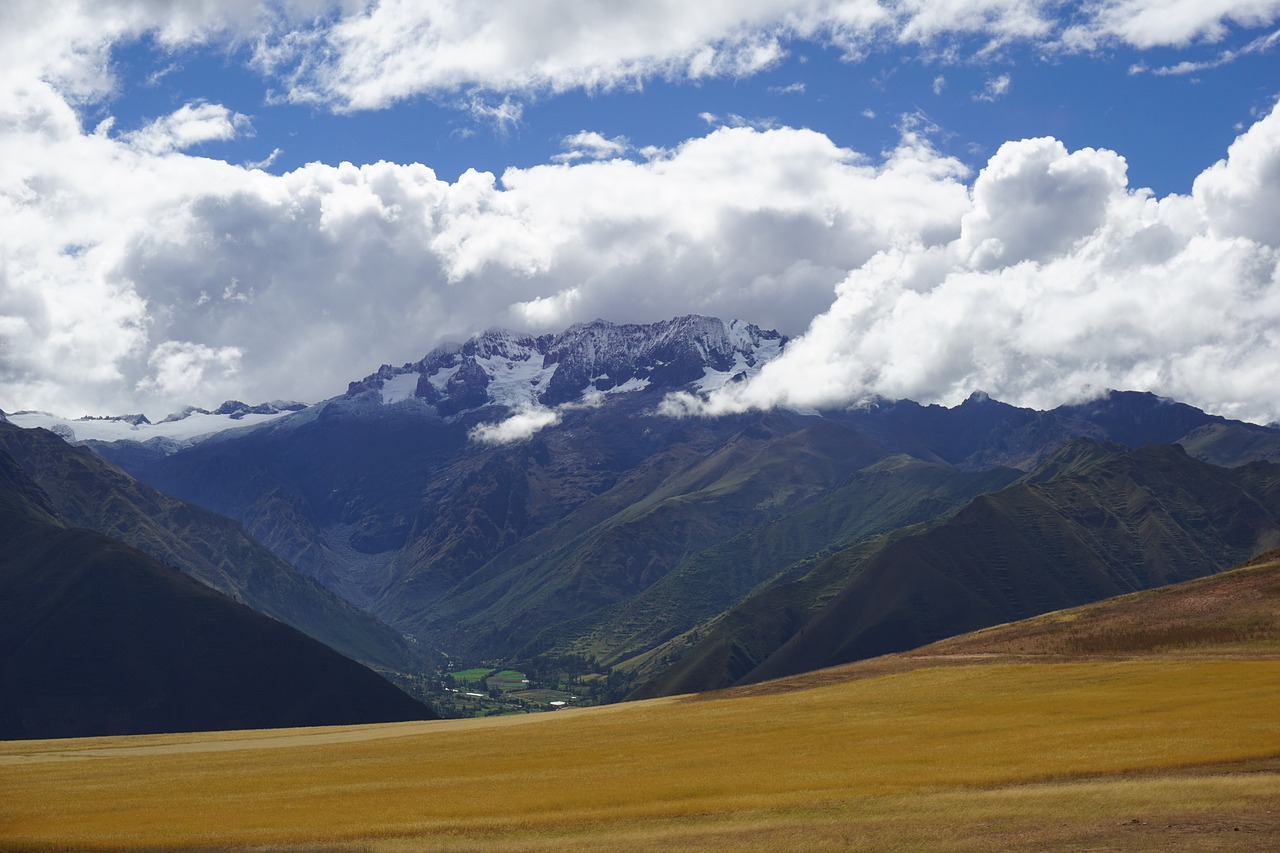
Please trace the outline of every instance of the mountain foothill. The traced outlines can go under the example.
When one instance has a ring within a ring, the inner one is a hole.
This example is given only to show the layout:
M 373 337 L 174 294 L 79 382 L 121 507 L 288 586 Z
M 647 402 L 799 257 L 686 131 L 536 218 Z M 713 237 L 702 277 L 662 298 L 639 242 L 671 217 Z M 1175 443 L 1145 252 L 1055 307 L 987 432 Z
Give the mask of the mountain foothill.
M 114 537 L 75 525 L 57 509 L 59 501 L 41 488 L 6 450 L 0 452 L 0 641 L 0 739 L 18 739 L 328 725 L 431 719 L 435 713 L 376 673 L 294 629 L 224 595 L 202 581 Z
M 550 668 L 600 679 L 606 701 L 746 685 L 922 646 L 961 633 L 1220 572 L 1280 545 L 1280 429 L 1225 419 L 1147 392 L 1115 392 L 1043 412 L 1005 404 L 978 392 L 955 407 L 881 400 L 832 411 L 769 410 L 710 417 L 663 415 L 662 400 L 671 392 L 707 393 L 749 379 L 787 347 L 785 337 L 749 324 L 692 316 L 648 325 L 580 324 L 553 336 L 491 332 L 438 348 L 416 363 L 383 367 L 322 403 L 176 441 L 135 422 L 123 439 L 25 428 L 21 414 L 0 425 L 7 533 L 5 582 L 28 590 L 32 618 L 74 583 L 83 607 L 109 595 L 133 616 L 116 625 L 75 618 L 90 634 L 51 623 L 10 638 L 2 650 L 7 673 L 18 647 L 30 670 L 88 685 L 65 664 L 89 646 L 149 667 L 150 676 L 101 673 L 138 707 L 160 707 L 143 689 L 195 667 L 173 641 L 161 657 L 144 655 L 140 630 L 175 630 L 177 600 L 231 614 L 221 636 L 248 646 L 317 649 L 346 664 L 339 653 L 389 673 L 429 673 L 448 661 Z M 69 696 L 63 718 L 103 721 L 96 731 L 119 730 L 102 698 Z M 232 623 L 286 635 L 245 644 Z M 501 431 L 530 411 L 541 412 L 540 429 Z M 46 705 L 3 709 L 9 720 L 47 713 Z M 147 726 L 240 724 L 189 717 Z M 110 580 L 105 565 L 126 565 L 133 580 Z M 273 711 L 298 705 L 267 693 L 260 700 Z M 395 702 L 391 717 L 430 712 Z M 296 684 L 252 670 L 259 684 Z M 91 733 L 78 721 L 62 734 Z

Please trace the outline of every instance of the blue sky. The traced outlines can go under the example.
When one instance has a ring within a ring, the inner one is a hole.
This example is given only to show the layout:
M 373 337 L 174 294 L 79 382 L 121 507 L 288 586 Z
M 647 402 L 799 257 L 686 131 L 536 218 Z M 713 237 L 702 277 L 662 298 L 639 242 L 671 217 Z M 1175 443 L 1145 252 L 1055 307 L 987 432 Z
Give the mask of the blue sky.
M 1276 274 L 1280 241 L 1280 0 L 1095 0 L 1086 4 L 1045 0 L 755 0 L 644 4 L 498 0 L 418 4 L 389 0 L 111 0 L 95 3 L 12 0 L 0 15 L 0 379 L 0 409 L 43 408 L 70 415 L 216 404 L 226 397 L 323 399 L 383 363 L 416 359 L 436 344 L 495 326 L 547 332 L 581 320 L 650 321 L 689 311 L 744 318 L 797 337 L 792 353 L 736 397 L 702 401 L 709 412 L 772 405 L 840 405 L 878 395 L 954 403 L 979 388 L 1016 404 L 1049 406 L 1116 387 L 1155 391 L 1241 418 L 1280 419 L 1280 282 Z
M 853 61 L 831 46 L 799 40 L 786 43 L 786 56 L 752 74 L 688 81 L 655 77 L 596 91 L 519 92 L 520 120 L 506 123 L 476 117 L 460 105 L 457 92 L 420 94 L 384 108 L 340 113 L 312 104 L 282 101 L 277 82 L 252 68 L 252 51 L 248 46 L 198 45 L 176 51 L 146 36 L 120 46 L 111 57 L 120 84 L 111 96 L 84 109 L 87 123 L 113 115 L 118 131 L 132 130 L 191 101 L 221 103 L 249 117 L 254 133 L 197 147 L 192 152 L 240 163 L 262 163 L 279 150 L 266 169 L 278 175 L 311 162 L 421 162 L 449 181 L 471 168 L 500 174 L 508 166 L 527 167 L 548 162 L 563 150 L 562 139 L 585 129 L 628 139 L 636 146 L 670 147 L 733 120 L 815 129 L 839 144 L 873 156 L 894 146 L 904 116 L 915 115 L 935 125 L 934 143 L 978 170 L 1005 140 L 1052 135 L 1072 148 L 1105 146 L 1129 161 L 1131 183 L 1163 194 L 1189 192 L 1195 175 L 1221 157 L 1242 128 L 1271 108 L 1280 89 L 1280 54 L 1274 46 L 1202 71 L 1160 75 L 1149 71 L 1188 62 L 1210 64 L 1267 34 L 1264 29 L 1233 27 L 1214 42 L 1141 50 L 1120 43 L 1092 52 L 1050 54 L 1036 45 L 1011 44 L 992 56 L 980 56 L 983 39 L 959 39 L 955 58 L 923 57 L 918 49 L 881 48 Z M 479 97 L 495 106 L 510 94 L 484 91 Z M 989 85 L 1007 78 L 1007 89 L 988 92 Z

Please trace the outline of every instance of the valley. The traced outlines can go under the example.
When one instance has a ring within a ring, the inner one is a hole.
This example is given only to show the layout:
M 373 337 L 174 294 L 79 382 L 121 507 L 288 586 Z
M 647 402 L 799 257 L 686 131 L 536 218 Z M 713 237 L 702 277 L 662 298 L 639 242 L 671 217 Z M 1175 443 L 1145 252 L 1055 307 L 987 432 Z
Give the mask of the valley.
M 590 324 L 538 339 L 493 333 L 352 383 L 346 394 L 245 427 L 236 425 L 185 442 L 87 439 L 72 447 L 61 433 L 0 423 L 0 504 L 8 617 L 0 636 L 4 741 L 0 743 L 0 850 L 786 849 L 923 850 L 1271 850 L 1280 836 L 1280 720 L 1280 464 L 1280 428 L 1234 422 L 1149 394 L 1119 392 L 1041 413 L 975 395 L 951 408 L 897 401 L 832 412 L 762 411 L 707 418 L 664 415 L 664 400 L 760 367 L 786 344 L 775 334 L 700 317 L 650 327 Z M 492 439 L 537 406 L 550 415 L 527 435 Z
M 0 743 L 0 849 L 307 849 L 395 851 L 422 849 L 679 849 L 1030 850 L 1034 849 L 1271 850 L 1280 836 L 1280 723 L 1273 710 L 1280 687 L 1280 560 L 1275 555 L 1234 572 L 972 634 L 920 650 L 729 691 L 538 715 L 353 727 Z
M 316 405 L 228 403 L 151 424 L 141 417 L 53 422 L 51 416 L 19 413 L 0 426 L 0 441 L 66 520 L 118 539 L 368 666 L 446 715 L 521 713 L 558 701 L 585 706 L 744 685 L 907 649 L 982 627 L 1216 572 L 1280 545 L 1280 429 L 1226 419 L 1152 394 L 1116 391 L 1046 411 L 1010 406 L 978 391 L 954 407 L 877 399 L 832 412 L 772 409 L 702 418 L 670 412 L 671 396 L 705 393 L 755 376 L 788 347 L 783 335 L 740 322 L 691 315 L 651 324 L 584 323 L 541 337 L 494 331 L 435 349 L 417 362 L 384 366 Z M 500 689 L 458 690 L 453 673 L 475 667 L 522 672 L 539 695 Z

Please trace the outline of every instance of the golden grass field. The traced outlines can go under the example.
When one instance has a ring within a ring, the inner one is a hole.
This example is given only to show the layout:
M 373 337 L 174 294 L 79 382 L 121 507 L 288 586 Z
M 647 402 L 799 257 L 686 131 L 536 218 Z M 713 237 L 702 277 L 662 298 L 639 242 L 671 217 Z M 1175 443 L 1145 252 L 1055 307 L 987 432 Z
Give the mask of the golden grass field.
M 1228 655 L 1201 648 L 1105 659 L 1052 662 L 975 654 L 936 660 L 920 654 L 876 661 L 758 688 L 532 716 L 340 728 L 0 743 L 0 850 L 49 850 L 237 848 L 395 851 L 564 849 L 953 850 L 1280 850 L 1280 659 L 1266 642 L 1253 657 L 1237 642 Z

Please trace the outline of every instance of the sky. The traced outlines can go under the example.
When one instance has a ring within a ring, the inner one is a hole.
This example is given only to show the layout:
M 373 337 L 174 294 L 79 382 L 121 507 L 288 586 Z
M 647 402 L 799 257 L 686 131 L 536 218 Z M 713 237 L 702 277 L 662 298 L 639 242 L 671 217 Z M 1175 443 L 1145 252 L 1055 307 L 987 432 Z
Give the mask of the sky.
M 188 404 L 326 399 L 383 364 L 417 360 L 438 344 L 494 327 L 545 333 L 582 321 L 650 322 L 692 312 L 746 320 L 793 336 L 788 352 L 753 380 L 711 396 L 668 400 L 670 413 L 711 414 L 752 408 L 849 406 L 877 396 L 956 404 L 976 389 L 1013 404 L 1047 408 L 1117 388 L 1149 391 L 1257 423 L 1280 420 L 1280 0 L 716 0 L 638 3 L 549 0 L 284 0 L 8 0 L 0 6 L 0 410 L 47 410 L 67 416 L 145 412 L 154 419 Z

